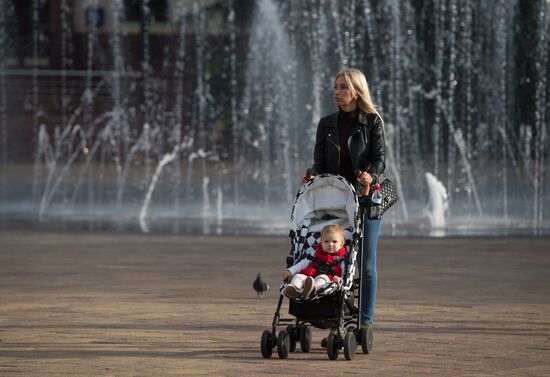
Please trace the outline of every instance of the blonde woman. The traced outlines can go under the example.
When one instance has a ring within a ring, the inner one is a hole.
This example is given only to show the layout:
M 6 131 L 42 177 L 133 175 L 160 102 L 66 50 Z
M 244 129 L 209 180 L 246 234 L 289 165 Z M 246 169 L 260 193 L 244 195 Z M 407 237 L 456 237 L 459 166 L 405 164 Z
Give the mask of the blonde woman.
M 352 68 L 346 68 L 337 73 L 334 84 L 333 97 L 338 111 L 321 119 L 317 127 L 316 140 L 314 151 L 314 164 L 303 180 L 308 179 L 317 174 L 327 173 L 338 174 L 344 177 L 354 186 L 359 183 L 368 189 L 374 177 L 382 174 L 385 168 L 385 146 L 383 122 L 373 103 L 365 76 L 360 70 Z M 381 220 L 369 220 L 365 215 L 364 224 L 362 274 L 361 320 L 362 326 L 371 326 L 373 322 L 377 285 L 376 252 Z

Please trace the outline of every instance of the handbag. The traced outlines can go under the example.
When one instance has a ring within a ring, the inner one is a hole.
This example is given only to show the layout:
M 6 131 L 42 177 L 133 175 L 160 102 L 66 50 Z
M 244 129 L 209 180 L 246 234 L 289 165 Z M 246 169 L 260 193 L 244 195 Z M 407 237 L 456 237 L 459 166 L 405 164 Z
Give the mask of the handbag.
M 385 178 L 380 184 L 380 191 L 382 196 L 381 211 L 382 215 L 397 202 L 399 198 L 396 187 L 394 182 L 388 178 Z
M 382 198 L 381 206 L 381 210 L 380 217 L 399 200 L 399 198 L 396 187 L 394 182 L 388 178 L 384 178 L 384 180 L 380 182 L 380 191 Z M 368 196 L 359 195 L 359 204 L 364 207 L 368 210 L 372 204 L 371 201 L 372 194 L 374 191 L 375 181 L 373 181 Z M 365 189 L 361 185 L 357 192 L 361 192 Z

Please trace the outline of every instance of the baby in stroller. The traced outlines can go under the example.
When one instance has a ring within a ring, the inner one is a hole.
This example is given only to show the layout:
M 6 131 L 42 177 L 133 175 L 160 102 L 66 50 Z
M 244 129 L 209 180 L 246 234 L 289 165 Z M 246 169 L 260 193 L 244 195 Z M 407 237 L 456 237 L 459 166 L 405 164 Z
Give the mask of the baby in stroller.
M 372 328 L 361 326 L 358 309 L 361 305 L 361 271 L 358 267 L 357 256 L 361 252 L 363 208 L 359 206 L 354 187 L 343 177 L 336 175 L 320 174 L 301 186 L 296 196 L 290 219 L 291 227 L 289 234 L 292 249 L 286 259 L 286 269 L 282 275 L 285 280 L 281 285 L 279 299 L 270 330 L 265 330 L 261 337 L 261 353 L 264 358 L 271 358 L 274 348 L 281 359 L 285 359 L 295 350 L 298 342 L 303 352 L 309 352 L 312 344 L 312 335 L 311 328 L 329 329 L 329 335 L 321 342 L 321 346 L 326 348 L 328 357 L 334 361 L 342 348 L 346 360 L 351 360 L 355 355 L 358 343 L 362 347 L 364 353 L 370 353 L 372 346 Z M 283 316 L 281 311 L 284 299 L 288 297 L 288 317 Z
M 319 289 L 325 286 L 331 282 L 340 283 L 345 264 L 344 258 L 346 251 L 344 246 L 345 242 L 345 237 L 343 229 L 337 224 L 325 225 L 321 231 L 321 242 L 317 244 L 314 255 L 309 255 L 298 263 L 290 267 L 283 272 L 282 276 L 285 281 L 291 278 L 290 283 L 284 288 L 284 294 L 290 298 L 300 298 L 307 299 Z

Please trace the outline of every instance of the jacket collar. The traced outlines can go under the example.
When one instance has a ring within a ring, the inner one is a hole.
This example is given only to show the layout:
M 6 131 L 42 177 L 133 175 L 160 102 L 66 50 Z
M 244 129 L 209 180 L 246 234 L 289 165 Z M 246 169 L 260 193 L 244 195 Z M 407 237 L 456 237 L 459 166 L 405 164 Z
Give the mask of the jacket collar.
M 367 114 L 361 110 L 360 109 L 358 119 L 358 123 L 366 126 L 368 125 Z
M 332 114 L 331 113 L 328 123 L 327 122 L 327 127 L 332 128 L 337 128 L 338 126 L 338 117 L 339 111 L 336 112 Z M 368 121 L 367 116 L 369 115 L 361 110 L 359 110 L 358 120 L 358 124 L 365 126 L 366 126 L 368 125 Z

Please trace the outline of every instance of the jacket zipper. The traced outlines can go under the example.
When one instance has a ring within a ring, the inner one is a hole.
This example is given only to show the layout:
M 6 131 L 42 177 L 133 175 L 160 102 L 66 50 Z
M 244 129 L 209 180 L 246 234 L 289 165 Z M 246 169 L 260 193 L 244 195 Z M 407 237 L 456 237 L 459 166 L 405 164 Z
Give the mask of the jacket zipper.
M 337 163 L 338 169 L 338 174 L 340 173 L 339 168 L 340 170 L 340 146 L 338 145 L 328 137 L 327 138 L 327 139 L 330 143 L 334 145 L 338 152 L 338 165 Z M 330 137 L 330 134 L 329 135 Z
M 361 129 L 360 128 L 355 130 L 349 135 L 351 136 L 349 136 L 347 141 L 348 147 L 349 148 L 350 148 L 350 144 L 351 140 L 354 135 L 359 134 L 361 133 Z
M 351 153 L 351 145 L 350 145 L 352 137 L 355 135 L 360 134 L 362 134 L 362 131 L 360 127 L 352 132 L 348 138 L 347 142 L 348 144 L 348 148 L 350 151 L 350 155 Z M 367 147 L 366 144 L 366 140 L 364 140 L 365 145 L 365 149 Z M 360 170 L 358 166 L 356 170 Z

